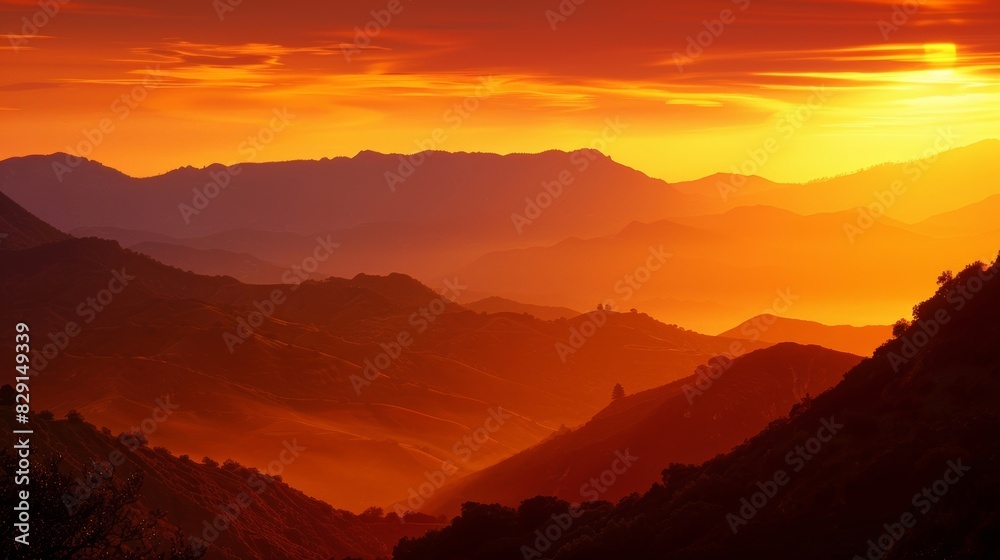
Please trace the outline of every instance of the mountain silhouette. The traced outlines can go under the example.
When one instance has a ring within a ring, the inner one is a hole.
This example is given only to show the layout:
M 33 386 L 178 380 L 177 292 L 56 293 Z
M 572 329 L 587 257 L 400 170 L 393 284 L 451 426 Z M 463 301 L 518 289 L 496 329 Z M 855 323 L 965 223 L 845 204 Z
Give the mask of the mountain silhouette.
M 814 344 L 827 348 L 851 353 L 862 356 L 868 356 L 891 336 L 891 326 L 874 326 L 856 327 L 844 325 L 836 326 L 829 326 L 814 322 L 780 317 L 773 315 L 758 315 L 719 335 L 724 337 L 758 340 L 774 343 L 785 342 L 795 342 L 801 344 Z
M 496 296 L 461 304 L 466 308 L 473 311 L 492 314 L 501 313 L 525 313 L 540 319 L 547 320 L 570 319 L 582 314 L 571 309 L 524 304 Z
M 909 162 L 885 164 L 843 176 L 754 193 L 741 196 L 739 191 L 732 194 L 728 204 L 741 206 L 754 205 L 772 206 L 803 214 L 844 211 L 867 207 L 875 203 L 882 203 L 887 218 L 913 223 L 980 202 L 995 193 L 995 178 L 1000 171 L 1000 140 L 993 139 L 958 148 L 951 148 L 945 134 L 935 138 L 929 138 L 925 157 Z
M 805 294 L 793 316 L 834 324 L 887 324 L 930 287 L 924 280 L 937 272 L 990 256 L 995 241 L 991 173 L 1000 157 L 1000 141 L 985 141 L 912 162 L 884 165 L 836 178 L 796 186 L 723 174 L 671 185 L 618 164 L 595 151 L 506 155 L 427 152 L 404 183 L 389 188 L 385 174 L 398 172 L 401 156 L 364 151 L 352 158 L 245 165 L 233 171 L 217 165 L 202 169 L 184 168 L 150 178 L 134 179 L 90 160 L 60 182 L 50 168 L 60 155 L 16 158 L 0 162 L 0 189 L 42 218 L 71 233 L 114 239 L 129 247 L 142 242 L 168 243 L 197 249 L 245 253 L 257 259 L 158 247 L 155 255 L 176 266 L 204 274 L 224 274 L 250 282 L 265 282 L 271 274 L 262 263 L 293 264 L 308 256 L 317 237 L 329 237 L 339 245 L 335 255 L 318 266 L 316 277 L 403 273 L 433 285 L 457 271 L 475 281 L 467 300 L 498 297 L 528 304 L 583 309 L 614 294 L 619 281 L 642 264 L 642 250 L 660 247 L 674 255 L 665 274 L 658 275 L 626 304 L 662 321 L 715 333 L 771 310 L 761 304 L 776 290 L 792 287 Z M 902 265 L 914 269 L 889 290 L 889 279 Z M 869 274 L 822 275 L 816 270 L 867 270 Z M 718 184 L 741 185 L 734 194 L 720 195 Z M 854 306 L 848 310 L 836 299 L 842 296 Z M 198 211 L 182 216 L 184 204 Z
M 939 236 L 950 237 L 963 237 L 984 234 L 991 234 L 995 238 L 999 228 L 995 218 L 1000 212 L 1000 195 L 995 195 L 960 209 L 945 213 L 929 218 L 914 225 L 915 230 Z
M 660 479 L 662 465 L 673 463 L 698 463 L 730 450 L 789 412 L 792 406 L 812 395 L 818 395 L 838 383 L 844 374 L 862 358 L 818 347 L 784 343 L 734 359 L 720 358 L 699 367 L 695 374 L 668 385 L 618 399 L 583 426 L 551 436 L 546 441 L 492 467 L 474 473 L 438 495 L 430 504 L 433 512 L 456 513 L 463 502 L 498 503 L 513 506 L 534 495 L 552 495 L 568 501 L 581 501 L 591 478 L 613 460 L 617 452 L 627 451 L 640 459 L 600 497 L 613 502 L 634 492 L 643 492 Z
M 200 457 L 177 457 L 160 447 L 151 447 L 127 433 L 116 436 L 101 432 L 84 420 L 53 420 L 37 414 L 33 417 L 32 452 L 35 466 L 41 467 L 54 457 L 61 457 L 61 467 L 72 481 L 62 494 L 45 497 L 53 505 L 35 525 L 40 531 L 45 521 L 56 523 L 58 515 L 75 515 L 88 507 L 89 496 L 119 485 L 138 474 L 142 481 L 136 506 L 143 515 L 158 509 L 164 513 L 164 524 L 155 532 L 169 536 L 170 530 L 178 529 L 185 545 L 196 550 L 205 550 L 207 559 L 236 560 L 248 558 L 295 558 L 319 560 L 348 556 L 372 558 L 389 556 L 393 545 L 404 535 L 417 536 L 433 525 L 368 520 L 310 497 L 284 483 L 279 471 L 287 467 L 278 460 L 274 471 L 247 468 L 236 463 L 203 463 Z M 2 406 L 5 433 L 14 428 L 12 407 Z M 307 453 L 289 439 L 288 468 L 294 465 L 294 452 Z M 33 505 L 39 507 L 42 497 L 37 495 Z
M 51 166 L 66 154 L 13 158 L 0 163 L 0 190 L 53 225 L 68 230 L 85 226 L 104 226 L 149 231 L 174 237 L 192 237 L 242 228 L 266 231 L 288 231 L 308 235 L 376 223 L 410 223 L 424 226 L 449 225 L 480 236 L 500 235 L 509 240 L 518 238 L 510 214 L 525 212 L 525 197 L 534 198 L 545 192 L 544 182 L 559 182 L 560 175 L 571 178 L 544 220 L 524 230 L 523 235 L 535 239 L 611 232 L 634 219 L 654 219 L 673 208 L 681 211 L 686 201 L 693 205 L 699 199 L 680 194 L 665 183 L 618 164 L 598 152 L 547 152 L 536 154 L 497 155 L 474 153 L 423 152 L 423 162 L 404 183 L 390 188 L 385 173 L 396 173 L 403 156 L 363 152 L 352 158 L 242 165 L 233 171 L 217 164 L 203 169 L 183 168 L 153 178 L 135 179 L 88 160 L 60 182 Z M 202 211 L 194 205 L 194 191 L 214 182 L 221 188 Z M 186 203 L 199 212 L 186 221 L 177 207 Z M 269 208 L 266 214 L 248 214 L 247 208 Z M 614 193 L 603 187 L 616 184 Z
M 910 226 L 887 219 L 863 223 L 869 228 L 860 229 L 856 211 L 804 216 L 772 207 L 747 205 L 716 215 L 684 217 L 647 223 L 635 222 L 613 235 L 492 252 L 454 271 L 480 290 L 521 302 L 584 308 L 596 298 L 613 297 L 666 322 L 679 324 L 703 332 L 721 332 L 754 316 L 771 314 L 788 318 L 824 317 L 823 324 L 885 325 L 904 314 L 931 285 L 936 274 L 974 260 L 992 257 L 997 237 L 988 234 L 958 238 L 939 238 L 912 231 Z M 669 255 L 659 269 L 644 269 L 652 249 Z M 853 240 L 844 230 L 848 225 L 857 229 Z
M 2 289 L 11 300 L 0 314 L 11 326 L 29 314 L 38 343 L 34 345 L 35 388 L 46 397 L 46 405 L 59 415 L 75 408 L 100 425 L 122 432 L 149 414 L 150 404 L 169 392 L 183 407 L 151 440 L 179 454 L 233 459 L 247 465 L 265 465 L 288 433 L 299 434 L 310 450 L 285 477 L 291 484 L 334 505 L 359 511 L 373 505 L 389 505 L 425 480 L 425 473 L 451 460 L 464 474 L 494 463 L 542 440 L 563 425 L 581 424 L 606 405 L 610 371 L 637 392 L 681 378 L 699 364 L 725 351 L 736 341 L 686 331 L 639 314 L 594 312 L 567 320 L 543 321 L 523 314 L 475 314 L 450 301 L 447 285 L 435 291 L 405 275 L 362 275 L 282 285 L 247 285 L 227 276 L 200 276 L 170 267 L 104 239 L 67 239 L 25 250 L 0 252 L 0 267 L 19 272 L 2 276 Z M 509 411 L 509 420 L 471 453 L 461 444 L 500 410 Z M 453 291 L 462 292 L 462 280 L 452 279 Z M 747 349 L 761 349 L 767 343 L 751 343 Z
M 517 509 L 470 503 L 448 528 L 417 540 L 404 540 L 395 548 L 395 560 L 536 557 L 575 559 L 730 558 L 825 559 L 890 557 L 905 560 L 924 558 L 982 559 L 1000 556 L 1000 517 L 993 506 L 1000 498 L 997 391 L 1000 365 L 995 343 L 1000 332 L 1000 259 L 991 266 L 976 262 L 953 277 L 942 278 L 935 296 L 914 308 L 914 322 L 848 373 L 844 381 L 732 451 L 700 465 L 664 464 L 663 481 L 642 495 L 629 496 L 616 505 L 595 501 L 572 509 L 567 502 L 542 497 L 526 501 Z
M 195 271 L 207 275 L 230 275 L 234 272 L 239 275 L 234 277 L 242 282 L 256 284 L 281 284 L 287 269 L 263 261 L 248 253 L 236 253 L 219 249 L 198 249 L 176 244 L 147 241 L 132 245 L 130 249 L 149 256 L 165 264 L 190 271 Z

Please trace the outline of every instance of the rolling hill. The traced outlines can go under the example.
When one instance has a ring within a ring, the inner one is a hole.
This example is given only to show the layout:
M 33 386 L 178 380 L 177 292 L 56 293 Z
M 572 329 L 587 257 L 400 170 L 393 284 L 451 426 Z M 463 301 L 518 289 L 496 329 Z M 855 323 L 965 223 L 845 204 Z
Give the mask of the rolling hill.
M 31 437 L 35 481 L 55 456 L 68 485 L 62 489 L 56 484 L 38 489 L 32 504 L 36 513 L 32 532 L 48 536 L 44 541 L 35 541 L 34 558 L 55 558 L 66 552 L 56 554 L 54 533 L 59 533 L 61 523 L 76 522 L 108 494 L 122 497 L 129 480 L 138 475 L 141 484 L 135 506 L 142 516 L 157 510 L 164 512 L 164 525 L 154 531 L 154 538 L 164 538 L 179 529 L 184 546 L 205 551 L 206 560 L 239 560 L 247 558 L 292 558 L 324 560 L 346 556 L 369 559 L 389 557 L 393 545 L 404 535 L 418 536 L 434 525 L 366 519 L 307 496 L 282 482 L 281 472 L 287 465 L 275 458 L 273 469 L 250 469 L 234 463 L 218 464 L 201 463 L 200 458 L 177 457 L 161 448 L 150 448 L 125 434 L 115 438 L 78 418 L 57 421 L 36 413 L 32 420 L 34 433 Z M 12 406 L 2 405 L 4 434 L 15 428 Z M 4 539 L 6 552 L 13 539 Z M 294 464 L 294 457 L 288 453 L 288 465 Z
M 287 269 L 261 260 L 248 253 L 236 253 L 219 249 L 196 249 L 177 244 L 148 241 L 131 245 L 130 249 L 149 256 L 165 264 L 190 271 L 196 271 L 205 275 L 233 275 L 242 282 L 256 284 L 284 284 Z
M 864 230 L 857 225 L 858 213 L 844 212 L 804 216 L 767 206 L 746 206 L 720 214 L 631 224 L 614 235 L 582 239 L 568 239 L 555 244 L 492 252 L 454 272 L 480 290 L 522 302 L 590 309 L 593 302 L 611 298 L 621 309 L 636 308 L 665 322 L 679 324 L 704 332 L 721 332 L 753 316 L 770 315 L 802 319 L 822 318 L 828 324 L 867 325 L 890 324 L 905 315 L 919 295 L 929 289 L 938 273 L 993 254 L 997 240 L 993 235 L 945 239 L 923 235 L 889 219 L 874 221 Z M 905 267 L 913 272 L 901 277 L 898 271 Z M 857 229 L 851 237 L 846 231 L 848 225 Z
M 563 424 L 578 425 L 604 406 L 614 379 L 642 391 L 677 379 L 715 355 L 725 353 L 734 340 L 697 334 L 638 315 L 595 312 L 569 320 L 543 321 L 524 315 L 473 313 L 450 301 L 465 285 L 455 278 L 437 292 L 404 275 L 368 275 L 287 285 L 248 285 L 231 278 L 198 276 L 162 264 L 110 242 L 91 238 L 69 239 L 24 250 L 0 252 L 3 290 L 10 302 L 0 313 L 7 325 L 28 321 L 38 340 L 33 359 L 40 405 L 62 414 L 75 408 L 100 425 L 121 432 L 148 416 L 155 400 L 171 394 L 182 408 L 149 439 L 177 453 L 235 459 L 246 465 L 265 465 L 291 433 L 311 449 L 285 476 L 291 484 L 336 506 L 357 510 L 394 501 L 445 461 L 457 462 L 464 474 L 496 462 L 544 439 Z M 500 411 L 509 418 L 471 453 L 462 444 Z
M 787 185 L 782 188 L 732 195 L 727 204 L 740 206 L 757 205 L 771 206 L 802 214 L 845 211 L 881 203 L 888 218 L 912 224 L 945 212 L 951 212 L 979 202 L 996 193 L 995 178 L 1000 171 L 1000 140 L 987 140 L 964 147 L 952 149 L 946 135 L 928 138 L 927 151 L 923 157 L 909 162 L 885 164 L 855 173 L 800 185 Z
M 944 237 L 959 237 L 984 234 L 991 234 L 996 238 L 998 227 L 996 217 L 1000 212 L 1000 194 L 996 194 L 983 200 L 960 209 L 938 215 L 918 223 L 913 226 L 916 230 L 929 234 Z
M 1000 330 L 1000 260 L 991 267 L 977 262 L 943 283 L 932 298 L 914 308 L 914 323 L 853 369 L 840 384 L 731 452 L 699 465 L 665 464 L 661 482 L 642 495 L 629 496 L 617 504 L 592 502 L 575 507 L 565 501 L 541 497 L 523 502 L 517 510 L 496 505 L 468 504 L 449 527 L 416 540 L 404 540 L 395 548 L 395 560 L 528 557 L 554 557 L 569 560 L 681 558 L 710 560 L 730 558 L 827 559 L 892 557 L 901 560 L 932 558 L 975 560 L 1000 556 L 1000 519 L 992 505 L 1000 499 L 1000 444 L 995 436 L 1000 424 L 995 396 L 1000 389 L 1000 358 L 995 349 Z
M 490 297 L 480 300 L 464 303 L 463 307 L 476 312 L 492 314 L 505 313 L 528 314 L 543 320 L 571 319 L 582 314 L 572 309 L 525 304 L 497 297 Z
M 730 359 L 718 359 L 700 367 L 695 374 L 671 384 L 618 399 L 582 427 L 553 435 L 542 443 L 496 465 L 467 476 L 431 500 L 429 512 L 455 514 L 464 502 L 498 503 L 512 507 L 535 495 L 555 496 L 574 503 L 583 500 L 591 482 L 621 451 L 639 458 L 600 498 L 614 502 L 632 493 L 646 491 L 659 479 L 663 465 L 674 463 L 699 463 L 726 452 L 759 432 L 771 422 L 785 416 L 792 406 L 837 384 L 845 373 L 862 358 L 822 348 L 785 343 Z
M 722 336 L 752 340 L 761 340 L 772 343 L 789 342 L 817 345 L 862 356 L 868 356 L 891 337 L 892 330 L 891 326 L 875 326 L 857 327 L 845 325 L 829 326 L 814 322 L 778 317 L 774 315 L 761 315 L 747 320 L 736 327 L 720 334 Z

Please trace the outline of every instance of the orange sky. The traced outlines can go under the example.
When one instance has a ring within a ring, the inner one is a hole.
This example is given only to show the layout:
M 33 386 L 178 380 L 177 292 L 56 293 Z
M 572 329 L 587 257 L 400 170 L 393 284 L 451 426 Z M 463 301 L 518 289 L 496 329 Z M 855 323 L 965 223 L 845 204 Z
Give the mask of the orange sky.
M 621 162 L 666 180 L 691 179 L 734 168 L 774 137 L 779 148 L 756 172 L 771 179 L 800 181 L 847 172 L 881 162 L 916 158 L 928 148 L 942 125 L 952 127 L 963 145 L 998 135 L 1000 7 L 995 0 L 926 0 L 909 16 L 888 0 L 680 0 L 676 2 L 564 0 L 565 18 L 554 18 L 560 0 L 516 0 L 500 3 L 393 0 L 277 3 L 234 0 L 120 1 L 45 0 L 59 10 L 49 17 L 35 0 L 0 0 L 0 117 L 3 123 L 0 157 L 73 150 L 134 175 L 151 175 L 184 165 L 312 158 L 354 154 L 363 149 L 409 153 L 427 147 L 450 151 L 530 152 L 595 146 Z M 273 118 L 276 108 L 294 116 L 289 127 Z M 397 11 L 377 25 L 371 11 Z M 354 28 L 367 26 L 373 35 L 356 39 Z M 699 36 L 707 47 L 685 51 Z M 159 68 L 151 89 L 146 68 Z M 25 28 L 23 17 L 43 25 Z M 281 131 L 262 130 L 279 123 Z

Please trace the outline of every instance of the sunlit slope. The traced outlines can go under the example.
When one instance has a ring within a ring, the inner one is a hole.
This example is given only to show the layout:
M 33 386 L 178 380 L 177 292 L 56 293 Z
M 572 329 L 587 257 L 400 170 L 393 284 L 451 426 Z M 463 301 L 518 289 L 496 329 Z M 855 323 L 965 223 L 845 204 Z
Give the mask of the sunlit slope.
M 558 434 L 501 463 L 459 481 L 431 502 L 432 511 L 455 514 L 463 502 L 500 503 L 515 507 L 525 499 L 539 495 L 552 495 L 574 503 L 593 498 L 593 480 L 625 451 L 638 459 L 599 497 L 613 502 L 633 492 L 643 492 L 659 479 L 663 465 L 674 463 L 699 463 L 728 450 L 763 429 L 769 423 L 787 414 L 792 406 L 809 396 L 816 396 L 838 383 L 845 372 L 860 361 L 860 357 L 816 347 L 786 343 L 745 355 L 733 361 L 719 359 L 699 368 L 693 375 L 668 385 L 625 397 L 611 404 L 581 428 Z

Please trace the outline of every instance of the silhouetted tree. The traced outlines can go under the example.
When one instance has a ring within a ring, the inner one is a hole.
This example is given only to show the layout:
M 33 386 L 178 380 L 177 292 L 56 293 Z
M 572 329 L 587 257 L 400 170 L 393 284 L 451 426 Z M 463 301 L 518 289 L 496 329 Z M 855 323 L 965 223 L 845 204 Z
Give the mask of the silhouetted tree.
M 379 507 L 374 506 L 367 509 L 359 515 L 360 519 L 369 523 L 382 521 L 384 517 L 384 510 Z
M 623 398 L 626 394 L 624 389 L 622 385 L 619 383 L 614 386 L 612 393 L 612 400 L 617 400 Z
M 13 551 L 15 531 L 12 523 L 5 523 L 0 531 L 4 543 L 3 554 L 27 560 L 96 560 L 100 559 L 141 560 L 193 560 L 203 557 L 204 551 L 196 552 L 189 546 L 179 531 L 172 535 L 163 535 L 163 513 L 143 513 L 136 507 L 143 482 L 142 474 L 133 474 L 120 483 L 112 479 L 91 490 L 88 497 L 68 508 L 67 497 L 75 495 L 79 483 L 61 469 L 62 457 L 52 457 L 34 462 L 31 471 L 31 547 L 19 547 Z M 13 472 L 17 470 L 17 458 L 5 451 L 0 456 L 0 471 L 4 480 L 0 483 L 0 502 L 7 504 L 15 503 L 16 492 L 21 489 L 13 484 Z
M 801 414 L 808 409 L 812 405 L 813 399 L 808 392 L 800 402 L 793 405 L 789 414 L 790 417 L 795 417 Z

